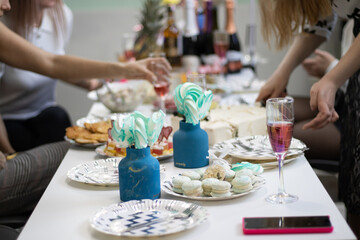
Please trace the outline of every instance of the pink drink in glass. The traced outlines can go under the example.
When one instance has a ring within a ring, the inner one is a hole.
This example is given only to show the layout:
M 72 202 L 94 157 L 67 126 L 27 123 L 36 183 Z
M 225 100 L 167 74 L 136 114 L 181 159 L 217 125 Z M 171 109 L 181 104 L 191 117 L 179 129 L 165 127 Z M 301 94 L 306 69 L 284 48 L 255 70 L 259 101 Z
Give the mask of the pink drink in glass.
M 226 53 L 229 47 L 229 44 L 227 43 L 223 43 L 219 42 L 221 43 L 215 43 L 214 46 L 214 50 L 217 55 L 222 59 L 226 57 Z
M 269 122 L 267 125 L 267 128 L 270 142 L 272 146 L 273 151 L 276 153 L 283 153 L 287 151 L 291 143 L 292 136 L 293 132 L 293 123 L 291 122 L 272 122 L 274 123 Z
M 168 94 L 169 90 L 169 83 L 165 81 L 160 82 L 154 83 L 154 89 L 156 93 L 158 96 L 162 97 Z

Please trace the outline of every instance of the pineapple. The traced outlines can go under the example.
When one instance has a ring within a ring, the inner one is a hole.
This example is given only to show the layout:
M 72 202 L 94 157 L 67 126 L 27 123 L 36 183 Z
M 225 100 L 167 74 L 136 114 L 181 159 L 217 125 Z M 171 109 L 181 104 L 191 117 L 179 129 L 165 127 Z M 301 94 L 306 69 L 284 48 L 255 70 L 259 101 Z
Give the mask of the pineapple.
M 149 53 L 159 50 L 162 47 L 157 44 L 157 40 L 159 36 L 161 30 L 163 26 L 164 12 L 164 5 L 162 5 L 162 0 L 145 0 L 142 8 L 141 13 L 142 14 L 140 23 L 141 23 L 143 27 L 137 34 L 134 47 L 135 55 L 136 59 L 142 59 L 148 57 Z

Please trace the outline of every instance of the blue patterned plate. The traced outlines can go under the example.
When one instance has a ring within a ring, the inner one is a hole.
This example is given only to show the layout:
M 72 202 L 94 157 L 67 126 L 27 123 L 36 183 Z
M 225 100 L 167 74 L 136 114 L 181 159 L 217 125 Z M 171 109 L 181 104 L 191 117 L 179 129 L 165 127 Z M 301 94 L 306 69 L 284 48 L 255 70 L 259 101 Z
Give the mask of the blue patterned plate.
M 183 211 L 188 208 L 192 204 L 187 202 L 164 199 L 152 200 L 146 199 L 144 200 L 135 200 L 111 205 L 100 210 L 90 221 L 91 226 L 98 231 L 106 234 L 119 236 L 145 237 L 166 235 L 171 234 L 195 227 L 206 220 L 208 214 L 205 208 L 198 206 L 194 212 L 186 219 L 170 219 L 166 221 L 159 222 L 158 219 L 168 218 L 170 216 Z M 129 231 L 128 229 L 137 225 L 141 223 L 144 227 L 134 229 Z

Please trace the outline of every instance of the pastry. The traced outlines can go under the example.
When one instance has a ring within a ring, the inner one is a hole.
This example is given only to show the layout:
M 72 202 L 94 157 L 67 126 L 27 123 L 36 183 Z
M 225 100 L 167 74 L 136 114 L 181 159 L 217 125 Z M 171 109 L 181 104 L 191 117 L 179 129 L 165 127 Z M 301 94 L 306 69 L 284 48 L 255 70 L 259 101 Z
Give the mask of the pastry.
M 225 178 L 226 172 L 224 168 L 220 165 L 213 165 L 209 167 L 205 170 L 204 176 L 203 174 L 203 179 L 210 178 L 215 178 L 219 180 L 224 180 Z
M 255 175 L 254 175 L 252 170 L 248 169 L 243 169 L 237 172 L 236 173 L 235 178 L 242 176 L 248 176 L 251 180 L 253 184 L 256 180 L 256 179 Z
M 184 182 L 182 186 L 183 194 L 187 196 L 197 197 L 202 195 L 203 191 L 202 184 L 202 182 L 198 180 L 191 180 L 193 181 Z
M 189 182 L 192 180 L 189 177 L 185 176 L 177 176 L 172 179 L 173 189 L 174 192 L 182 194 L 183 193 L 182 186 L 185 182 Z
M 213 184 L 212 185 L 212 189 L 211 196 L 214 197 L 226 197 L 231 195 L 230 191 L 231 185 L 229 182 L 225 181 L 219 181 Z
M 190 178 L 192 180 L 200 180 L 201 177 L 199 173 L 191 170 L 187 170 L 189 171 L 186 171 L 180 174 L 183 176 L 186 176 Z
M 250 177 L 245 175 L 241 175 L 243 176 L 238 176 L 233 179 L 232 182 L 231 182 L 234 193 L 241 193 L 246 192 L 252 189 L 252 181 Z
M 219 182 L 219 180 L 215 178 L 206 178 L 208 179 L 204 179 L 202 182 L 203 194 L 206 196 L 211 196 L 212 186 L 214 183 Z
M 236 173 L 234 172 L 236 171 L 231 170 L 227 170 L 225 174 L 225 181 L 231 182 L 234 178 Z

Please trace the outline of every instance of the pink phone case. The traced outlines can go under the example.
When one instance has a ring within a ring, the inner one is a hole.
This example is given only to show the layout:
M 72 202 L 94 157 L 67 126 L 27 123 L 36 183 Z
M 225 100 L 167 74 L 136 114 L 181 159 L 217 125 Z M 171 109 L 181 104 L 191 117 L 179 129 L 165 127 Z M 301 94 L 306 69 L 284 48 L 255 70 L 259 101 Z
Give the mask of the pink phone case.
M 293 228 L 273 229 L 269 228 L 265 229 L 249 229 L 245 228 L 245 218 L 243 218 L 242 226 L 244 235 L 245 234 L 286 234 L 305 233 L 329 233 L 333 231 L 333 226 L 325 227 L 320 227 L 312 228 L 314 227 L 304 228 Z

